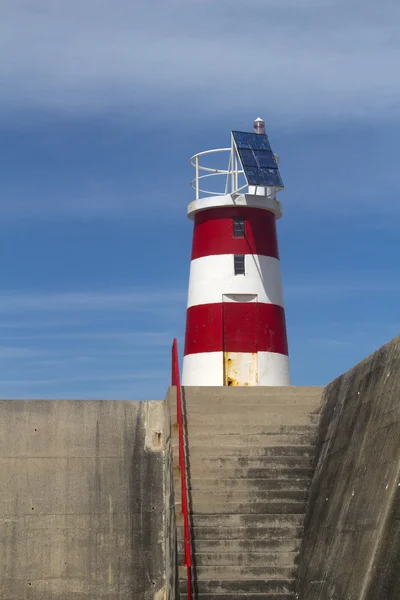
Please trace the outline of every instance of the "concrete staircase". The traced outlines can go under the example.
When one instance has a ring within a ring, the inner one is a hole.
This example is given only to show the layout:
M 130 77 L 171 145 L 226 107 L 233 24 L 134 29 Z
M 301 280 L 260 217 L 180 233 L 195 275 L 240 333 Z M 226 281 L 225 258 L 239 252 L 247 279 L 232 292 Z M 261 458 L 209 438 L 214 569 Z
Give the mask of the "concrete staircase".
M 188 456 L 189 496 L 191 520 L 194 597 L 200 600 L 290 600 L 295 598 L 298 560 L 309 489 L 313 473 L 313 465 L 322 389 L 315 387 L 236 387 L 202 388 L 183 388 L 186 416 L 186 439 Z M 178 548 L 178 565 L 183 563 L 183 523 L 181 514 L 179 469 L 176 467 L 174 476 Z M 186 569 L 179 568 L 179 599 L 187 599 Z M 177 466 L 177 432 L 175 427 L 173 439 L 174 461 Z M 173 424 L 176 409 L 171 405 Z

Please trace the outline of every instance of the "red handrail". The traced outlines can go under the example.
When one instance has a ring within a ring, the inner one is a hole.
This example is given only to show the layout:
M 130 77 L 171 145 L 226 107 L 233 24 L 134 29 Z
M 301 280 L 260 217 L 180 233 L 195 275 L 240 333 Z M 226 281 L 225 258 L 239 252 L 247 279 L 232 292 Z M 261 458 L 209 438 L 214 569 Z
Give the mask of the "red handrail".
M 177 416 L 179 435 L 179 465 L 181 473 L 181 507 L 184 523 L 184 566 L 187 570 L 187 600 L 192 600 L 192 586 L 191 569 L 192 565 L 191 558 L 190 530 L 189 521 L 188 498 L 186 472 L 186 462 L 183 425 L 183 418 L 182 399 L 179 368 L 179 359 L 177 341 L 178 340 L 174 339 L 172 349 L 172 373 L 171 382 L 173 386 L 176 386 L 177 392 Z

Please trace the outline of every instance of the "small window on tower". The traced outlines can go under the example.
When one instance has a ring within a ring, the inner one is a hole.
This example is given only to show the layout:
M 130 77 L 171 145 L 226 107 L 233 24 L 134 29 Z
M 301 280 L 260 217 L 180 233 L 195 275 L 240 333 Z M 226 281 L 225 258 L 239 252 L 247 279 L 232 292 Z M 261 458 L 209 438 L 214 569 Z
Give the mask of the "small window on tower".
M 245 275 L 245 255 L 234 255 L 234 269 L 235 275 Z
M 239 238 L 244 237 L 245 231 L 244 218 L 238 217 L 234 217 L 233 221 L 234 223 L 234 236 L 235 238 Z

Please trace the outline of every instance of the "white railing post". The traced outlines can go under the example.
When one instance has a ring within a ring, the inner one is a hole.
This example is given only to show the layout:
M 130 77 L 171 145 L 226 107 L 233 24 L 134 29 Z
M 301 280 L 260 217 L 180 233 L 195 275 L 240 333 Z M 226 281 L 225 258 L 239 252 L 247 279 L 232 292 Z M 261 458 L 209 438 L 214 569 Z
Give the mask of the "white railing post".
M 196 200 L 199 200 L 199 158 L 200 157 L 196 156 L 196 165 L 195 169 L 196 173 Z
M 229 194 L 229 185 L 231 188 L 230 193 L 239 191 L 239 174 L 244 173 L 239 167 L 240 164 L 234 148 L 221 148 L 217 149 L 201 152 L 193 156 L 190 160 L 191 164 L 195 169 L 195 177 L 190 184 L 195 191 L 195 195 L 196 201 L 200 199 L 200 195 L 204 194 L 212 196 L 217 196 L 221 195 L 221 191 L 213 191 L 204 187 L 205 180 L 211 177 L 220 176 L 225 176 L 225 194 Z M 200 158 L 222 152 L 229 152 L 229 162 L 228 169 L 217 169 L 200 165 Z
M 238 177 L 238 160 L 237 155 L 235 150 L 235 191 L 237 191 L 239 186 Z
M 228 194 L 229 187 L 229 183 L 230 175 L 232 167 L 232 156 L 230 153 L 230 155 L 227 174 L 226 178 L 225 189 L 225 194 Z
M 232 149 L 231 157 L 232 155 L 232 160 L 231 179 L 231 192 L 232 194 L 235 190 L 235 158 Z

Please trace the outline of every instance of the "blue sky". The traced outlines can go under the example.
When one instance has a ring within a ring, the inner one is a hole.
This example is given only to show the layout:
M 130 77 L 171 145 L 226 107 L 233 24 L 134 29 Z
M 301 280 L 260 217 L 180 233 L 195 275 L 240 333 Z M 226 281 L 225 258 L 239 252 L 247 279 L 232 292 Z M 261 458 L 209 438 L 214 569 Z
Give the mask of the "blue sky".
M 186 204 L 192 200 L 190 156 L 199 151 L 228 145 L 231 129 L 250 130 L 254 117 L 263 116 L 275 152 L 280 156 L 285 189 L 280 195 L 284 213 L 278 227 L 293 384 L 325 384 L 400 332 L 399 225 L 400 214 L 398 164 L 400 137 L 400 82 L 398 76 L 400 4 L 350 0 L 150 0 L 146 3 L 124 0 L 13 0 L 0 8 L 0 215 L 0 397 L 162 399 L 169 383 L 171 340 L 177 335 L 182 348 L 192 229 L 186 217 Z

